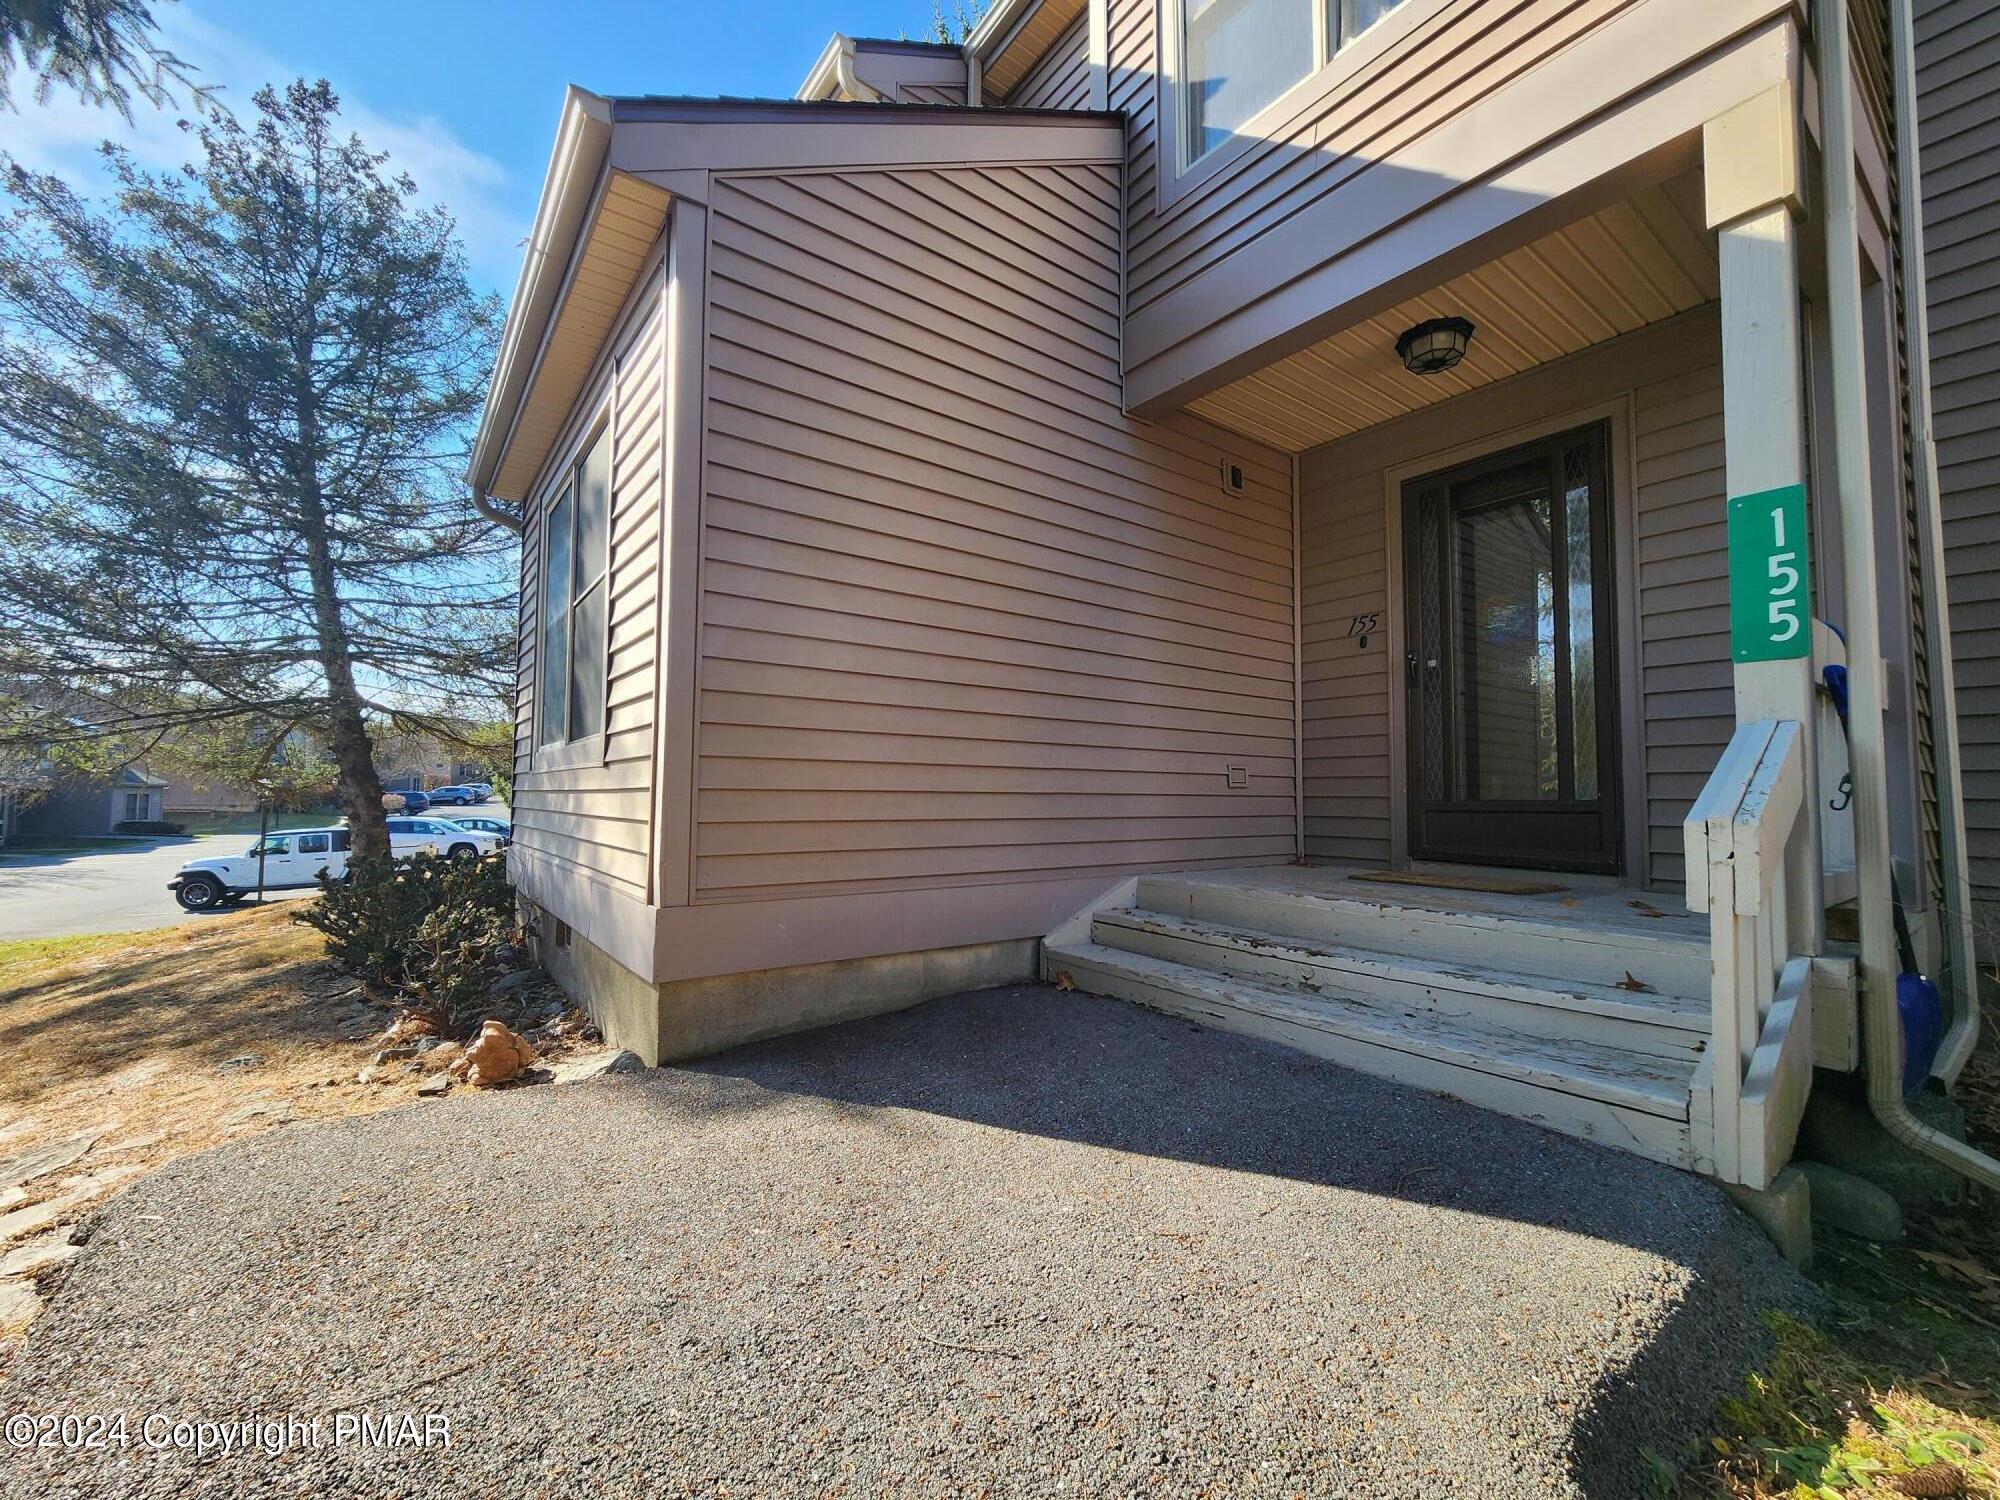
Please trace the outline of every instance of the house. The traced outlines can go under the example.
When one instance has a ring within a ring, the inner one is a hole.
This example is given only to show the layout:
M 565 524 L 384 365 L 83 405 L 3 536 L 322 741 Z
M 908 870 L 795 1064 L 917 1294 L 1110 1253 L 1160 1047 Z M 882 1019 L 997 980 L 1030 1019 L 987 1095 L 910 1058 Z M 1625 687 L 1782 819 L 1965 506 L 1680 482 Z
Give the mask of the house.
M 1916 0 L 1919 119 L 1923 168 L 1923 216 L 1934 451 L 1930 457 L 1941 495 L 1970 857 L 1965 905 L 1973 912 L 1980 948 L 1989 962 L 2000 949 L 2000 703 L 1993 691 L 2000 682 L 2000 311 L 2000 236 L 1995 233 L 1996 174 L 2000 174 L 2000 15 L 1971 0 Z
M 619 1041 L 656 1061 L 1034 974 L 1290 1044 L 1761 1191 L 1785 1165 L 1813 1075 L 1894 1055 L 1892 876 L 1926 967 L 1967 975 L 1962 929 L 1938 905 L 1963 845 L 1936 504 L 1908 463 L 1908 86 L 1884 0 L 1271 0 L 998 0 L 962 49 L 835 38 L 791 101 L 568 95 L 471 463 L 474 499 L 523 529 L 513 875 L 547 965 Z M 1936 1069 L 1962 1066 L 1976 1013 L 1960 993 Z M 1852 662 L 1852 760 L 1823 673 Z
M 119 824 L 161 821 L 164 817 L 163 796 L 169 781 L 138 766 L 128 766 L 110 774 L 37 775 L 29 785 L 16 787 L 7 833 L 13 839 L 53 839 L 106 836 L 119 831 Z

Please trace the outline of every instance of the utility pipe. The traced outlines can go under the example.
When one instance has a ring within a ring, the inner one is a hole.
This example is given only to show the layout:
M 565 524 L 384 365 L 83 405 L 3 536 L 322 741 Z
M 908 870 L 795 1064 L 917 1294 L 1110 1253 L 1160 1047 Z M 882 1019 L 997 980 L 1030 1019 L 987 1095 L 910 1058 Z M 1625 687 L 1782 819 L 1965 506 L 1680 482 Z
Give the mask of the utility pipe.
M 1890 7 L 1894 69 L 1897 171 L 1901 241 L 1901 280 L 1909 370 L 1909 402 L 1919 528 L 1918 540 L 1939 808 L 1944 931 L 1955 987 L 1953 1021 L 1941 1044 L 1934 1072 L 1948 1084 L 1954 1082 L 1977 1044 L 1980 1022 L 1979 982 L 1963 798 L 1962 767 L 1949 622 L 1931 382 L 1914 27 L 1913 0 L 1892 0 Z
M 1847 0 L 1826 0 L 1817 8 L 1829 310 L 1832 362 L 1835 487 L 1844 557 L 1850 704 L 1850 744 L 1860 945 L 1860 978 L 1867 1090 L 1871 1111 L 1894 1139 L 1990 1188 L 2000 1189 L 2000 1163 L 1914 1118 L 1902 1096 L 1903 1034 L 1897 999 L 1897 953 L 1893 930 L 1878 586 L 1870 481 L 1851 53 Z M 1911 0 L 1890 0 L 1902 8 Z

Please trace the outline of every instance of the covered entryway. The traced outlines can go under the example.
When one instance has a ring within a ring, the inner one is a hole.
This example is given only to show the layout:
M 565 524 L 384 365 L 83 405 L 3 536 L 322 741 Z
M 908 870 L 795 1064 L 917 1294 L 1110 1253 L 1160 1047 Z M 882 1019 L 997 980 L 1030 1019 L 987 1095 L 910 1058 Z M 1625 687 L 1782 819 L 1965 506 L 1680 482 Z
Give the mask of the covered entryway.
M 1599 422 L 1409 481 L 1403 487 L 1406 773 L 1410 854 L 1414 859 L 1620 873 L 1617 666 L 1608 463 L 1608 424 Z

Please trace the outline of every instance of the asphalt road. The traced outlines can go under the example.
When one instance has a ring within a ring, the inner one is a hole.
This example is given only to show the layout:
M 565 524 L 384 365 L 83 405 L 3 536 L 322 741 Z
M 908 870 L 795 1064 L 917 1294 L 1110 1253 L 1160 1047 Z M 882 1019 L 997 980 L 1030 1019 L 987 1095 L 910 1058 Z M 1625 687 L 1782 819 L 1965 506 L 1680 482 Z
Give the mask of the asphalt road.
M 80 934 L 146 930 L 187 921 L 217 920 L 217 913 L 194 915 L 181 910 L 166 884 L 187 859 L 241 852 L 255 843 L 255 835 L 238 832 L 151 843 L 134 840 L 129 846 L 42 857 L 10 855 L 0 865 L 0 940 Z M 310 892 L 277 893 L 287 897 Z

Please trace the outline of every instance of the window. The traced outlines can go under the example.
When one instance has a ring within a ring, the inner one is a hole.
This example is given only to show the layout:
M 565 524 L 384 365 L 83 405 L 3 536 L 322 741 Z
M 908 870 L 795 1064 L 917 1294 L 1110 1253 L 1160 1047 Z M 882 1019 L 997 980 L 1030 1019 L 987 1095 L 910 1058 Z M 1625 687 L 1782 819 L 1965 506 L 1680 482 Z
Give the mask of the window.
M 416 826 L 413 820 L 405 819 L 387 819 L 385 827 L 390 834 L 406 834 L 416 831 Z
M 126 821 L 143 821 L 146 814 L 146 799 L 143 794 L 128 792 L 125 796 L 125 812 L 124 816 Z
M 298 851 L 302 854 L 323 854 L 330 851 L 330 835 L 322 833 L 299 834 L 298 841 Z
M 1403 0 L 1182 0 L 1181 75 L 1184 161 L 1191 163 L 1235 136 L 1261 111 L 1322 66 L 1336 53 L 1401 4 Z
M 253 856 L 260 855 L 268 857 L 287 855 L 290 851 L 290 838 L 274 836 L 265 839 L 251 851 Z
M 332 847 L 335 852 L 349 852 L 351 848 L 351 836 L 350 831 L 344 829 L 333 831 L 331 835 Z
M 604 726 L 605 700 L 608 535 L 610 506 L 610 446 L 607 432 L 599 432 L 572 467 L 544 515 L 541 678 L 539 712 L 541 745 L 559 744 L 600 734 Z

